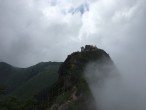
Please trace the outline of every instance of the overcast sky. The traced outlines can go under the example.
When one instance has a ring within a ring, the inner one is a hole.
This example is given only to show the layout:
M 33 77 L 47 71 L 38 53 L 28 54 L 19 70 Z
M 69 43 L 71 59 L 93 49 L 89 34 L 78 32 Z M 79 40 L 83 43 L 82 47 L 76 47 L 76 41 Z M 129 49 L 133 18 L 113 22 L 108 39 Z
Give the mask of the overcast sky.
M 137 62 L 137 58 L 139 63 L 146 64 L 146 24 L 146 0 L 0 0 L 0 61 L 6 62 L 15 66 L 24 67 L 32 65 L 42 61 L 64 61 L 68 54 L 72 53 L 74 51 L 80 50 L 80 47 L 86 44 L 91 44 L 95 45 L 100 48 L 104 49 L 112 58 L 117 64 L 120 62 L 120 64 L 131 61 Z

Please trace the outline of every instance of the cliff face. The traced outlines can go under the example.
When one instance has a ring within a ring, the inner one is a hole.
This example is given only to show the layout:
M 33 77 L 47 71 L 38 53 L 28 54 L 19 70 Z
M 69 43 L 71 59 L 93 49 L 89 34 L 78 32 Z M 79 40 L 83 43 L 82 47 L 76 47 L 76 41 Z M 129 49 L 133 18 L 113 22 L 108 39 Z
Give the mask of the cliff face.
M 49 106 L 48 110 L 97 110 L 97 108 L 95 104 L 95 101 L 89 88 L 84 76 L 84 71 L 86 67 L 90 62 L 94 62 L 102 64 L 99 66 L 103 66 L 103 65 L 105 61 L 109 63 L 113 64 L 108 54 L 103 50 L 99 49 L 95 46 L 86 45 L 85 47 L 82 47 L 80 52 L 75 52 L 68 56 L 64 63 L 61 66 L 58 73 L 59 73 L 59 77 L 57 81 L 52 87 L 50 90 L 49 95 Z

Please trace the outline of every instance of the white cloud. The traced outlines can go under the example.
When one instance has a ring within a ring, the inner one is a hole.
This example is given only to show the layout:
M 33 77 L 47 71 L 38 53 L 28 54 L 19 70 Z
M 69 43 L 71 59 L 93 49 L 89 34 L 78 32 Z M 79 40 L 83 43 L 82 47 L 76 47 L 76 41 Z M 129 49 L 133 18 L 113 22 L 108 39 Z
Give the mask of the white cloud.
M 110 54 L 115 61 L 118 62 L 119 57 L 124 51 L 128 51 L 126 53 L 133 47 L 139 49 L 140 45 L 144 47 L 145 45 L 145 18 L 145 0 L 128 0 L 130 1 L 124 0 L 67 0 L 32 0 L 16 0 L 10 1 L 6 0 L 0 2 L 0 15 L 1 13 L 0 24 L 0 59 L 2 61 L 7 61 L 7 62 L 18 66 L 22 66 L 31 65 L 41 61 L 46 61 L 50 60 L 63 61 L 70 52 L 78 50 L 80 46 L 87 44 L 94 44 L 110 53 Z M 89 11 L 87 11 L 82 15 L 82 17 L 80 13 L 72 14 L 67 12 L 73 8 L 75 9 L 86 2 L 89 6 Z

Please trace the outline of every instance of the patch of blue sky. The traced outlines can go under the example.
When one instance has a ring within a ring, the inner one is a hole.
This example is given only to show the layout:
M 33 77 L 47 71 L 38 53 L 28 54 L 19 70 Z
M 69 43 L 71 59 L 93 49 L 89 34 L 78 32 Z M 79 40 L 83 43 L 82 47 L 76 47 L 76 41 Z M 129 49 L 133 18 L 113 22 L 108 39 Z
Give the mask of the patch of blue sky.
M 84 3 L 86 4 L 82 4 L 74 10 L 74 13 L 76 13 L 80 12 L 81 14 L 81 15 L 85 13 L 87 11 L 89 11 L 89 7 L 88 4 Z
M 68 13 L 77 14 L 75 13 L 80 13 L 82 15 L 87 11 L 89 11 L 89 5 L 87 3 L 83 3 L 85 4 L 82 4 L 75 8 L 73 7 L 68 10 Z
M 48 0 L 48 3 L 53 6 L 56 6 L 58 1 L 59 0 Z

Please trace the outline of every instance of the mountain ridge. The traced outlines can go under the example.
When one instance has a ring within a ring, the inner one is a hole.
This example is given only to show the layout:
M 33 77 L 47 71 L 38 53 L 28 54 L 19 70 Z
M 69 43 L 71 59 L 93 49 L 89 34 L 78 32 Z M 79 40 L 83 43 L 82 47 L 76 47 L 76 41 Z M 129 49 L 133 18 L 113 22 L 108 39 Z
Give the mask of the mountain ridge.
M 104 50 L 100 49 L 95 46 L 91 45 L 85 45 L 85 47 L 81 47 L 81 51 L 78 51 L 74 52 L 67 56 L 66 60 L 62 63 L 63 62 L 50 62 L 44 63 L 42 62 L 28 68 L 23 68 L 21 72 L 20 70 L 22 69 L 18 68 L 14 68 L 10 66 L 11 67 L 10 71 L 12 71 L 13 75 L 10 74 L 11 78 L 10 83 L 9 81 L 6 83 L 11 84 L 11 80 L 15 87 L 17 83 L 21 85 L 17 85 L 13 91 L 12 91 L 10 95 L 15 96 L 19 96 L 17 97 L 23 98 L 28 97 L 26 98 L 34 97 L 37 101 L 37 103 L 27 104 L 31 107 L 28 108 L 26 104 L 26 106 L 23 110 L 97 110 L 98 108 L 96 100 L 95 101 L 94 96 L 91 91 L 87 80 L 85 75 L 85 71 L 89 64 L 94 62 L 97 66 L 98 70 L 98 72 L 102 74 L 102 78 L 97 78 L 98 80 L 102 80 L 110 74 L 110 70 L 107 66 L 111 65 L 115 68 L 116 68 L 114 64 L 109 55 Z M 16 102 L 17 108 L 22 109 L 22 107 L 17 105 L 17 101 L 15 98 Z M 88 75 L 92 75 L 91 71 L 87 71 Z M 0 76 L 1 74 L 1 69 L 0 71 Z M 19 83 L 17 82 L 21 82 L 21 84 Z M 95 67 L 92 68 L 95 69 Z M 21 75 L 22 79 L 20 77 Z M 10 103 L 11 105 L 11 100 Z
M 96 62 L 97 64 L 101 64 L 102 66 L 107 65 L 103 63 L 107 60 L 108 64 L 114 65 L 109 55 L 104 50 L 100 49 L 95 46 L 89 45 L 84 46 L 86 47 L 81 47 L 81 51 L 74 52 L 67 57 L 65 61 L 61 65 L 58 72 L 59 76 L 58 80 L 57 81 L 52 87 L 49 92 L 49 97 L 50 103 L 48 109 L 49 110 L 97 110 L 96 103 L 92 94 L 89 87 L 84 75 L 84 71 L 88 63 L 89 64 L 91 62 Z M 102 73 L 102 68 L 101 71 Z
M 32 81 L 30 80 L 34 80 L 34 78 L 39 80 L 39 73 L 41 76 L 41 73 L 39 72 L 47 71 L 46 68 L 53 67 L 53 65 L 57 68 L 55 69 L 54 67 L 54 69 L 57 75 L 57 73 L 58 69 L 57 69 L 61 63 L 62 62 L 41 62 L 35 65 L 31 66 L 27 68 L 24 68 L 14 67 L 6 63 L 2 62 L 0 62 L 0 84 L 6 86 L 7 90 L 7 94 L 12 95 L 14 95 L 14 93 L 17 97 L 18 89 L 19 91 L 21 90 L 22 92 L 19 93 L 20 95 L 19 94 L 20 98 L 22 93 L 23 94 L 24 92 L 20 89 L 18 88 L 23 88 L 20 86 L 26 85 L 26 83 L 31 82 L 31 84 L 34 86 L 38 84 L 36 83 L 37 84 L 32 83 Z M 50 76 L 48 75 L 50 74 L 46 74 L 46 77 Z M 27 85 L 26 89 L 28 87 Z M 49 72 L 49 69 L 48 70 Z

